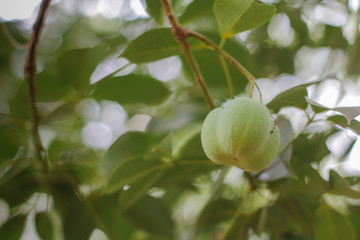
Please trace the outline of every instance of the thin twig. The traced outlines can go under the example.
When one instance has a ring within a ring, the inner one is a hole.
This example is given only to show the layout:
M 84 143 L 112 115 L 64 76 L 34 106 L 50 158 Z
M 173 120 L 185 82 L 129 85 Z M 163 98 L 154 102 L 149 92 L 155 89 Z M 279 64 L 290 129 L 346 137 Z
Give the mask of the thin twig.
M 225 51 L 210 40 L 206 37 L 198 33 L 191 31 L 187 31 L 187 35 L 188 37 L 192 37 L 201 41 L 208 45 L 215 51 L 223 57 L 246 77 L 249 82 L 249 94 L 248 92 L 249 97 L 252 97 L 252 95 L 255 83 L 255 77 L 241 64 L 238 61 Z
M 25 77 L 27 84 L 28 92 L 28 96 L 30 101 L 30 105 L 32 117 L 32 131 L 35 150 L 35 155 L 38 160 L 42 163 L 43 167 L 46 172 L 48 171 L 48 166 L 43 156 L 44 151 L 39 134 L 39 119 L 40 119 L 38 111 L 36 107 L 36 89 L 34 80 L 36 72 L 36 48 L 38 43 L 42 28 L 44 24 L 46 12 L 50 4 L 51 0 L 43 0 L 41 4 L 37 19 L 33 27 L 33 32 L 29 43 L 25 66 Z
M 163 4 L 164 11 L 172 27 L 173 34 L 178 42 L 179 42 L 182 50 L 182 53 L 188 62 L 194 75 L 200 89 L 210 109 L 214 109 L 215 105 L 203 80 L 200 70 L 196 61 L 190 50 L 190 47 L 186 39 L 189 36 L 187 35 L 188 31 L 181 26 L 174 14 L 170 0 L 161 0 L 162 6 Z

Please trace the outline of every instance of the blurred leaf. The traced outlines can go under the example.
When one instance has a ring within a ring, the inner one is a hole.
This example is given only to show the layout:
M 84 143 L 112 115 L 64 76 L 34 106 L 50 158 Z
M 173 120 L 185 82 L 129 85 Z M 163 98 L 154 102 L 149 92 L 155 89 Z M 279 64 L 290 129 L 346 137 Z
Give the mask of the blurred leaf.
M 140 157 L 146 153 L 149 150 L 156 144 L 154 137 L 147 133 L 138 131 L 129 131 L 120 136 L 111 146 L 107 151 L 104 158 L 104 167 L 107 172 L 113 171 L 116 166 L 123 161 L 129 158 L 136 157 Z
M 64 80 L 59 78 L 59 75 L 49 72 L 41 72 L 35 76 L 36 86 L 36 97 L 38 102 L 49 102 L 59 100 L 64 97 L 69 95 L 74 91 L 72 87 L 69 83 Z
M 187 6 L 183 12 L 178 18 L 179 22 L 182 24 L 192 23 L 192 24 L 196 23 L 196 20 L 200 20 L 198 19 L 202 17 L 206 17 L 213 14 L 213 5 L 215 0 L 195 0 L 188 4 Z
M 35 170 L 28 167 L 24 169 L 22 166 L 18 166 L 14 164 L 13 168 L 20 168 L 19 172 L 15 170 L 14 176 L 6 181 L 5 184 L 0 186 L 0 198 L 4 199 L 8 203 L 10 208 L 12 208 L 21 204 L 28 200 L 34 193 L 41 190 L 42 183 L 41 182 L 41 178 L 38 174 L 33 171 Z M 24 161 L 32 161 L 32 165 L 35 165 L 31 158 Z
M 348 205 L 348 208 L 347 215 L 352 224 L 352 225 L 357 237 L 357 240 L 360 236 L 360 228 L 357 226 L 360 226 L 360 207 L 358 206 Z
M 54 199 L 54 203 L 56 208 L 59 212 L 61 217 L 64 234 L 64 238 L 68 240 L 88 240 L 92 232 L 95 228 L 94 218 L 88 207 L 90 205 L 84 201 L 89 201 L 88 199 L 80 200 L 76 192 L 77 190 L 74 189 L 73 183 L 67 182 L 66 178 L 62 179 L 61 178 L 53 181 L 50 189 Z
M 148 160 L 145 160 L 141 157 L 130 157 L 126 159 L 123 159 L 109 176 L 106 187 L 104 191 L 107 193 L 111 193 L 120 189 L 124 187 L 125 185 L 130 186 L 135 183 L 140 182 L 145 178 L 151 178 L 157 173 L 167 168 L 167 164 L 163 163 L 162 161 L 156 160 L 152 161 Z
M 236 218 L 231 228 L 224 239 L 225 240 L 234 240 L 249 239 L 249 236 L 248 236 L 250 228 L 249 224 L 249 220 L 251 220 L 251 215 L 250 217 L 246 215 L 242 214 Z
M 331 132 L 317 132 L 319 133 L 307 134 L 303 134 L 299 135 L 293 143 L 293 149 L 291 158 L 290 163 L 292 169 L 296 172 L 296 169 L 301 169 L 302 166 L 305 166 L 314 162 L 318 163 L 326 156 L 330 153 L 326 143 L 327 138 L 331 135 Z
M 159 199 L 146 195 L 130 208 L 126 211 L 126 215 L 131 219 L 133 223 L 141 228 L 146 231 L 157 235 L 170 237 L 174 237 L 175 231 L 175 224 L 172 218 L 169 210 L 165 204 Z
M 150 62 L 175 55 L 179 55 L 181 52 L 181 50 L 178 43 L 174 37 L 170 28 L 159 28 L 150 30 L 144 33 L 135 39 L 131 41 L 120 56 L 125 58 L 134 63 L 139 63 Z
M 134 230 L 133 226 L 131 225 L 122 213 L 119 208 L 120 207 L 117 201 L 117 196 L 101 195 L 96 199 L 94 204 L 97 211 L 101 220 L 104 224 L 100 227 L 102 231 L 106 233 L 110 239 L 130 239 L 132 234 Z
M 48 212 L 41 212 L 36 214 L 35 219 L 36 229 L 38 234 L 41 239 L 46 240 L 51 240 L 55 239 L 54 231 L 52 223 L 51 218 Z
M 126 190 L 121 192 L 119 199 L 119 204 L 121 207 L 122 211 L 127 209 L 133 205 L 148 192 L 158 181 L 164 174 L 166 170 L 166 169 L 165 165 L 164 167 L 155 172 L 151 172 L 150 174 L 147 174 L 137 180 L 137 181 L 130 185 L 130 188 Z
M 334 170 L 330 170 L 329 177 L 330 190 L 329 193 L 346 196 L 352 198 L 359 199 L 360 197 L 360 191 L 354 190 L 356 189 L 351 188 L 350 184 L 335 171 Z
M 359 106 L 347 107 L 338 107 L 330 108 L 320 104 L 311 99 L 307 98 L 307 102 L 312 105 L 313 109 L 315 112 L 319 112 L 331 110 L 341 113 L 346 118 L 347 122 L 348 126 L 354 118 L 360 115 L 360 108 Z
M 349 220 L 343 215 L 339 213 L 333 209 L 329 206 L 325 205 L 321 205 L 315 212 L 314 225 L 315 240 L 325 240 L 323 239 L 332 240 L 356 240 L 354 230 Z
M 157 104 L 162 102 L 169 96 L 170 92 L 165 84 L 151 77 L 143 75 L 133 74 L 123 76 L 107 78 L 100 81 L 94 85 L 94 90 L 91 95 L 97 99 L 103 99 L 115 101 L 121 104 L 134 104 L 138 103 L 153 104 Z
M 160 1 L 146 0 L 146 10 L 151 17 L 155 19 L 158 24 L 162 25 L 164 16 L 163 11 L 162 5 Z
M 357 134 L 360 135 L 360 122 L 354 119 L 355 120 L 352 120 L 350 124 L 348 124 L 346 119 L 344 116 L 338 115 L 333 115 L 335 116 L 331 116 L 326 119 L 344 128 L 348 128 Z
M 309 165 L 303 164 L 305 165 L 296 169 L 296 178 L 290 180 L 282 191 L 283 193 L 293 195 L 299 200 L 306 202 L 307 201 L 316 201 L 317 203 L 319 197 L 323 194 L 327 192 L 329 187 L 327 182 L 320 176 L 319 172 L 314 169 Z
M 0 144 L 1 148 L 0 155 L 0 164 L 5 160 L 13 159 L 19 149 L 20 145 L 22 142 L 22 132 L 20 129 L 10 125 L 1 125 L 0 128 Z
M 275 13 L 276 9 L 274 6 L 262 4 L 256 2 L 252 0 L 245 0 L 241 1 L 233 0 L 216 0 L 214 4 L 214 11 L 217 22 L 219 27 L 220 33 L 223 39 L 229 38 L 233 36 L 234 34 L 249 30 L 268 22 Z
M 21 236 L 23 233 L 27 217 L 27 215 L 19 214 L 9 219 L 0 226 L 0 239 L 5 240 L 19 240 Z
M 93 48 L 87 48 L 71 50 L 63 54 L 58 60 L 58 68 L 60 76 L 60 81 L 73 86 L 75 89 L 80 90 L 84 88 L 89 85 L 90 81 L 90 77 L 93 72 L 97 66 L 105 56 L 105 48 L 102 46 L 98 46 Z
M 188 126 L 174 133 L 172 137 L 172 154 L 174 157 L 178 157 L 183 148 L 189 141 L 191 139 L 196 135 L 200 133 L 202 125 L 203 124 L 191 124 L 193 125 L 188 125 Z
M 236 204 L 231 200 L 227 199 L 219 198 L 209 203 L 204 207 L 197 220 L 197 221 L 200 226 L 203 225 L 215 225 L 227 220 L 231 219 L 235 213 L 237 208 Z

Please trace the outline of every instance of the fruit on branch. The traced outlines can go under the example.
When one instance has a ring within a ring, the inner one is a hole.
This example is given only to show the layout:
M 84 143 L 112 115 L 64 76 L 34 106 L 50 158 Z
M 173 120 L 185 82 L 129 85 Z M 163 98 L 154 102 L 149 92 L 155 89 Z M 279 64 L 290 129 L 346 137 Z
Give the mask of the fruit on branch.
M 205 152 L 209 159 L 216 163 L 225 165 L 236 166 L 248 172 L 259 171 L 267 167 L 274 159 L 278 152 L 280 139 L 279 130 L 272 119 L 268 110 L 265 105 L 251 98 L 243 97 L 232 100 L 224 107 L 220 107 L 213 110 L 206 117 L 202 127 L 201 136 L 202 145 Z

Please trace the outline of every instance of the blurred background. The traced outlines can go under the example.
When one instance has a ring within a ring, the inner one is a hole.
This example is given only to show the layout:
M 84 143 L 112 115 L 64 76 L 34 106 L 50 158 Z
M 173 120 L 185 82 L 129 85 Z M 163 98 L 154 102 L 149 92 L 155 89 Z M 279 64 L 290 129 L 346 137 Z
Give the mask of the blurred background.
M 208 111 L 196 86 L 189 78 L 191 74 L 182 57 L 176 56 L 153 62 L 136 65 L 119 56 L 129 42 L 148 30 L 162 25 L 169 26 L 164 16 L 154 20 L 149 14 L 145 0 L 53 0 L 38 47 L 37 58 L 38 74 L 36 78 L 38 89 L 37 97 L 42 115 L 47 120 L 40 126 L 40 132 L 45 148 L 65 162 L 78 158 L 76 151 L 92 156 L 86 160 L 91 165 L 92 157 L 95 163 L 118 137 L 130 130 L 144 131 L 150 124 L 159 134 L 186 126 L 190 122 L 204 118 Z M 360 75 L 359 0 L 263 0 L 262 2 L 275 5 L 278 11 L 270 22 L 258 28 L 238 34 L 225 48 L 228 52 L 239 59 L 256 77 L 265 103 L 281 92 L 301 84 L 322 80 L 320 84 L 308 86 L 309 98 L 329 108 L 343 106 L 360 106 Z M 41 0 L 0 0 L 0 116 L 11 115 L 27 128 L 30 124 L 23 119 L 29 119 L 28 103 L 24 94 L 24 68 L 26 48 Z M 92 84 L 114 72 L 116 77 L 136 73 L 147 74 L 165 83 L 173 92 L 162 106 L 124 106 L 115 101 L 103 100 L 99 101 L 89 97 L 84 98 L 77 96 L 77 88 L 82 90 L 84 78 Z M 333 168 L 345 175 L 360 175 L 360 138 L 351 130 L 339 128 L 338 132 L 325 141 L 331 153 L 321 163 L 321 174 L 327 180 L 328 170 Z M 217 105 L 221 105 L 229 99 L 224 74 L 215 66 L 220 64 L 213 54 L 206 53 L 195 53 L 202 72 Z M 185 27 L 211 36 L 218 29 L 211 13 L 201 15 L 183 14 L 184 10 L 191 4 L 191 0 L 174 0 L 173 4 L 180 21 Z M 307 117 L 305 113 L 296 108 L 288 107 L 278 112 L 289 120 L 295 133 L 303 127 Z M 205 196 L 197 195 L 185 201 L 184 218 L 195 215 L 196 201 L 204 201 Z M 247 83 L 239 73 L 233 73 L 235 80 L 240 79 L 235 85 L 236 94 L 240 96 L 246 94 Z M 5 202 L 0 202 L 0 225 L 9 214 Z M 230 184 L 240 172 L 234 168 L 225 181 Z M 22 239 L 35 239 L 30 224 Z M 321 131 L 329 126 L 320 121 L 311 131 Z M 317 115 L 318 120 L 336 113 L 331 111 Z M 98 231 L 93 234 L 92 239 L 107 239 Z M 36 205 L 40 208 L 45 204 L 38 200 Z M 70 85 L 68 81 L 75 81 L 77 86 Z M 60 118 L 57 114 L 70 113 Z M 213 41 L 219 42 L 214 35 Z M 74 110 L 67 113 L 69 107 Z M 255 91 L 255 98 L 260 96 Z M 78 69 L 84 69 L 80 74 Z

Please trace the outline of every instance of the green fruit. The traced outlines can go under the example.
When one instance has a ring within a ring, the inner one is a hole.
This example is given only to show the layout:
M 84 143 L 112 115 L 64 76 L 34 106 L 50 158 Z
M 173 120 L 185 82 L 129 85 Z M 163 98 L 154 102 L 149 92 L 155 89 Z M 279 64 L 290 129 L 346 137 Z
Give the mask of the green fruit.
M 269 112 L 266 106 L 250 98 L 239 98 L 233 100 L 224 107 L 220 107 L 215 109 L 209 113 L 204 122 L 201 133 L 201 137 L 202 145 L 207 156 L 216 163 L 227 165 L 236 166 L 246 171 L 258 171 L 267 167 L 274 159 L 278 151 L 280 138 L 278 128 L 274 125 Z

